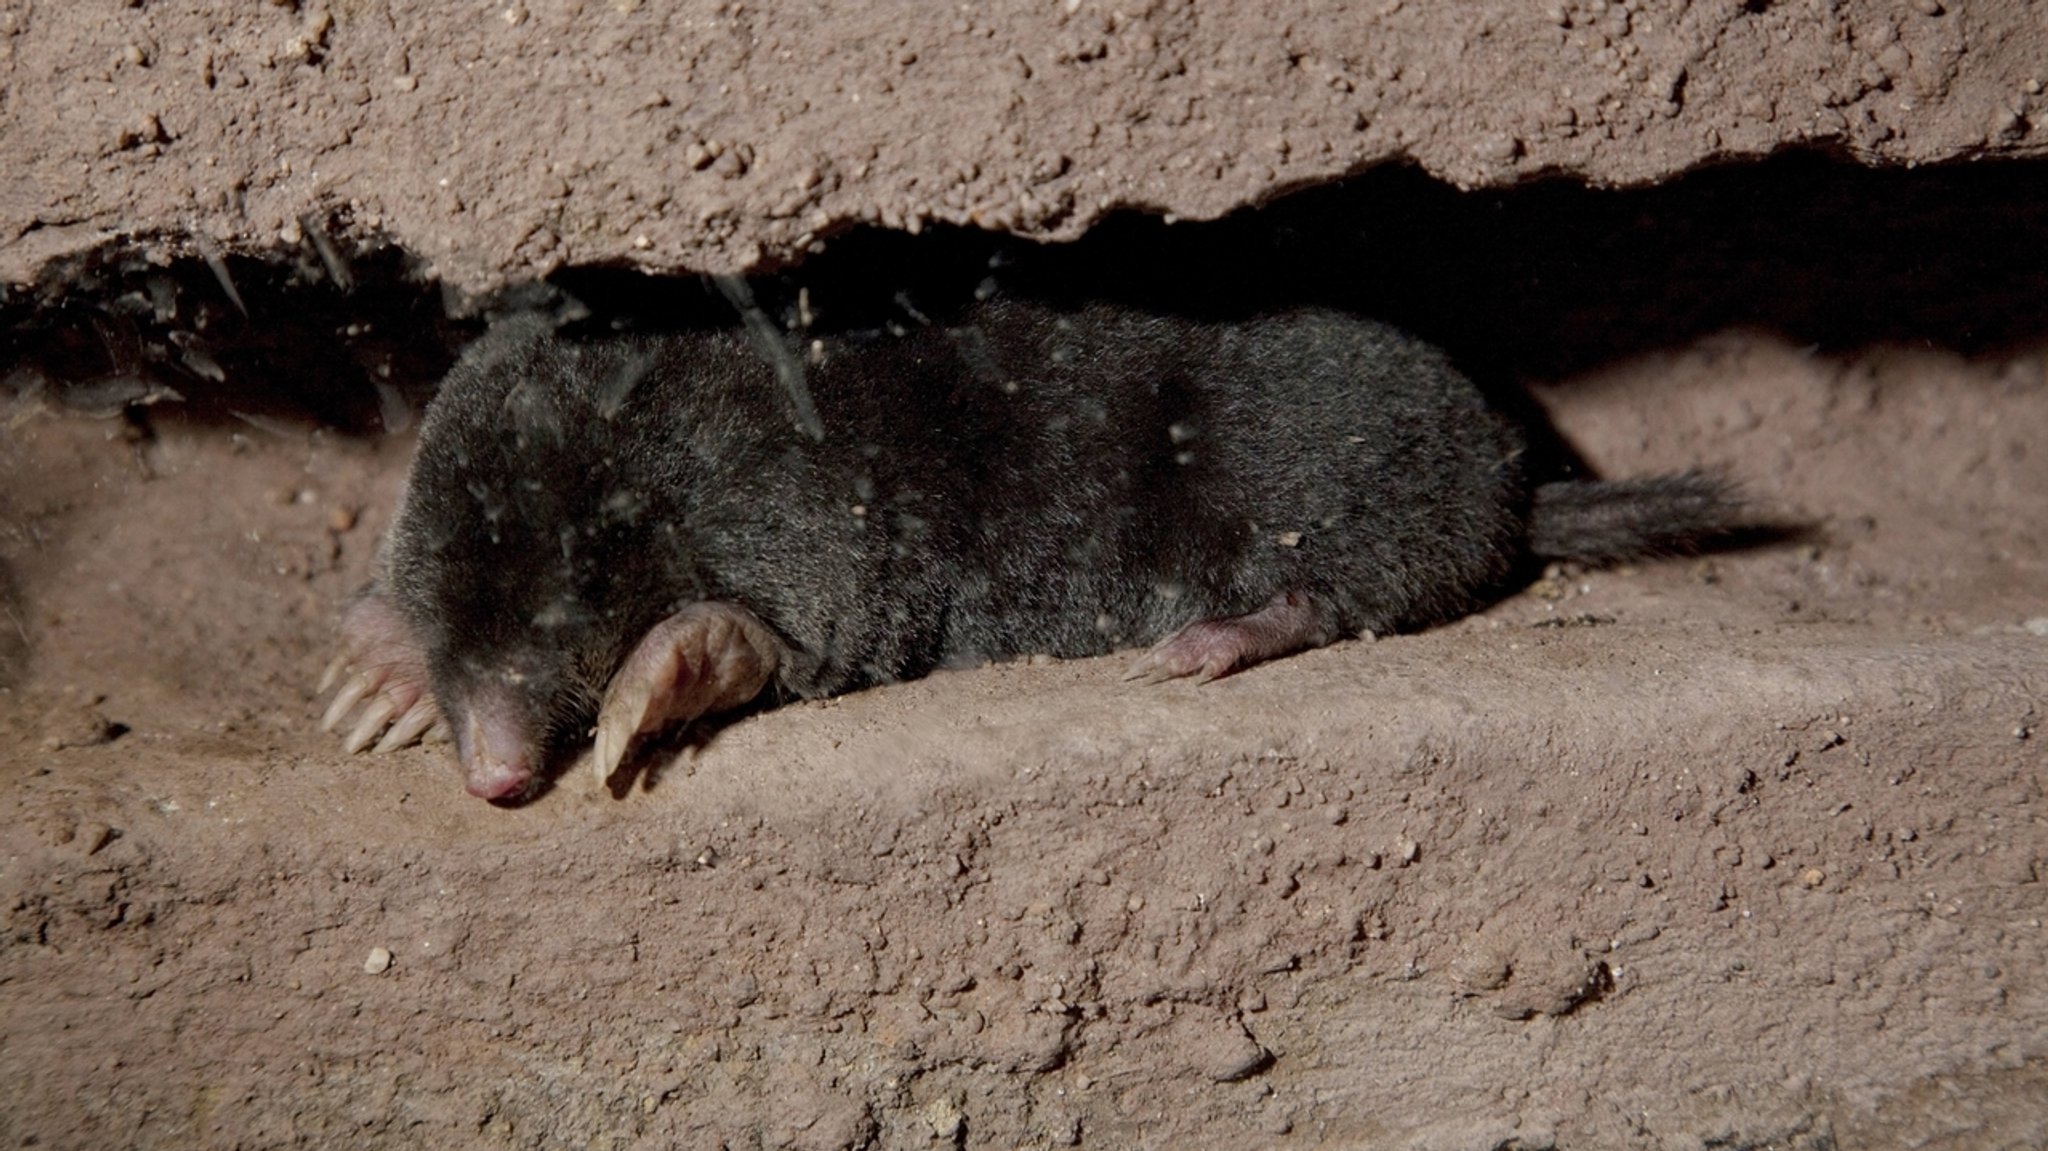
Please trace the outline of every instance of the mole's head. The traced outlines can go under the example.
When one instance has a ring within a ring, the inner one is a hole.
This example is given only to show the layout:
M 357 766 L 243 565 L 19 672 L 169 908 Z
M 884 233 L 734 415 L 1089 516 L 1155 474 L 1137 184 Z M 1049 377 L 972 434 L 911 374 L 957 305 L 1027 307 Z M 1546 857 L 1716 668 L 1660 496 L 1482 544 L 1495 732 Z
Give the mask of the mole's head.
M 523 797 L 554 756 L 586 737 L 607 681 L 644 629 L 694 593 L 676 534 L 672 480 L 646 459 L 659 435 L 639 428 L 637 440 L 606 395 L 623 397 L 633 384 L 616 373 L 636 370 L 629 357 L 601 356 L 547 338 L 471 353 L 449 378 L 428 414 L 386 558 L 386 580 L 425 652 L 435 698 L 452 733 L 471 793 L 494 799 Z

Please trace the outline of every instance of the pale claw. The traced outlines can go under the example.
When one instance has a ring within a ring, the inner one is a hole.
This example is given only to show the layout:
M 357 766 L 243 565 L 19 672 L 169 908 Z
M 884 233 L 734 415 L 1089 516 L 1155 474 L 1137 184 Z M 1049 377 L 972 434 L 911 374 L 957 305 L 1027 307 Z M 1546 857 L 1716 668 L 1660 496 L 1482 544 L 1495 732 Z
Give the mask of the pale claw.
M 365 670 L 357 673 L 346 682 L 324 714 L 321 724 L 322 731 L 332 732 L 349 712 L 383 680 L 381 671 Z
M 349 654 L 345 651 L 334 657 L 323 671 L 316 688 L 316 694 L 325 694 L 334 684 L 349 665 Z
M 650 659 L 636 649 L 621 672 L 633 669 L 633 674 L 612 676 L 612 686 L 604 694 L 604 707 L 598 711 L 598 737 L 590 765 L 598 774 L 598 783 L 609 779 L 627 757 L 627 748 L 647 725 L 647 715 L 656 687 L 674 683 L 683 657 L 671 645 Z
M 608 780 L 621 763 L 631 742 L 642 730 L 653 697 L 654 679 L 636 677 L 621 690 L 619 680 L 615 678 L 613 685 L 617 694 L 608 693 L 601 709 L 596 727 L 593 766 L 599 784 Z
M 593 769 L 596 780 L 600 785 L 604 784 L 616 770 L 624 755 L 628 740 L 618 735 L 617 728 L 601 722 L 596 733 L 593 761 Z
M 397 704 L 387 696 L 375 699 L 365 710 L 344 742 L 344 749 L 351 754 L 358 753 L 368 746 L 377 735 L 383 732 L 398 708 Z
M 406 746 L 418 739 L 440 720 L 439 712 L 430 697 L 423 696 L 401 715 L 375 746 L 374 751 L 381 754 Z

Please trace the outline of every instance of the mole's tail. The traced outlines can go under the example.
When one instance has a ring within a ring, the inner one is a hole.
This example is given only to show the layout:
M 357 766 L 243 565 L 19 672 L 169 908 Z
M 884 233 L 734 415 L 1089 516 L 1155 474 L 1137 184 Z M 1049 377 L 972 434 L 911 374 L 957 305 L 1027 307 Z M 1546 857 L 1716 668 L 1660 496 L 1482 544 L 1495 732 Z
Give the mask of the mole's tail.
M 1690 472 L 1682 474 L 1618 481 L 1569 481 L 1544 484 L 1534 490 L 1529 527 L 1529 549 L 1539 559 L 1571 559 L 1600 564 L 1696 550 L 1751 533 L 1757 526 L 1731 485 L 1721 480 Z

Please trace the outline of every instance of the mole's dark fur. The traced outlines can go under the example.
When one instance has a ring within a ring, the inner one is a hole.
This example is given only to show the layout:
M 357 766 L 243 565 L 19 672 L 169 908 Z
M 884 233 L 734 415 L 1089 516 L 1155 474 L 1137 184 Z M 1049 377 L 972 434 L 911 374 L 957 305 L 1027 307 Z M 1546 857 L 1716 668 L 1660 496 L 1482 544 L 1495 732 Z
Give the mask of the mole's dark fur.
M 1424 626 L 1471 611 L 1533 557 L 1623 558 L 1686 544 L 1729 527 L 1737 510 L 1720 483 L 1691 475 L 1634 482 L 1533 485 L 1523 473 L 1521 436 L 1439 352 L 1374 322 L 1313 309 L 1232 322 L 1197 321 L 1095 305 L 1072 311 L 1004 300 L 973 307 L 955 327 L 925 326 L 865 343 L 833 341 L 807 371 L 823 441 L 797 430 L 773 368 L 735 331 L 573 341 L 534 317 L 502 323 L 465 355 L 428 411 L 403 506 L 383 553 L 379 585 L 423 654 L 434 696 L 451 725 L 480 693 L 506 699 L 525 738 L 544 748 L 583 736 L 620 661 L 656 622 L 695 602 L 740 605 L 767 625 L 781 645 L 771 690 L 807 698 L 922 674 L 941 665 L 1037 653 L 1075 657 L 1155 642 L 1194 622 L 1240 616 L 1282 601 L 1314 605 L 1281 649 Z

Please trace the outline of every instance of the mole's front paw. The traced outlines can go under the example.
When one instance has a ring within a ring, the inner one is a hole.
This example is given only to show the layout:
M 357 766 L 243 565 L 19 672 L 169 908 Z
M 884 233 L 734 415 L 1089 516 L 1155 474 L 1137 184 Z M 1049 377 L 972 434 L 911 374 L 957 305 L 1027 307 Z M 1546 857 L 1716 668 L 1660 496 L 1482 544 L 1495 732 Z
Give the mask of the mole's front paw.
M 758 617 L 742 606 L 717 602 L 703 602 L 689 605 L 655 625 L 629 655 L 607 688 L 596 725 L 594 767 L 600 780 L 608 779 L 621 763 L 634 738 L 747 703 L 758 696 L 783 659 L 784 645 Z
M 1313 597 L 1303 592 L 1282 592 L 1257 611 L 1233 617 L 1197 621 L 1187 625 L 1152 648 L 1133 665 L 1123 678 L 1154 683 L 1176 678 L 1193 677 L 1199 682 L 1206 682 L 1273 658 L 1332 642 L 1338 634 L 1334 612 Z
M 424 736 L 446 738 L 447 732 L 430 690 L 424 653 L 384 593 L 373 592 L 362 597 L 343 614 L 342 651 L 323 673 L 318 689 L 323 694 L 340 681 L 341 686 L 322 718 L 322 730 L 331 731 L 356 712 L 353 724 L 344 739 L 345 750 L 358 753 L 374 741 L 377 753 L 398 749 Z

